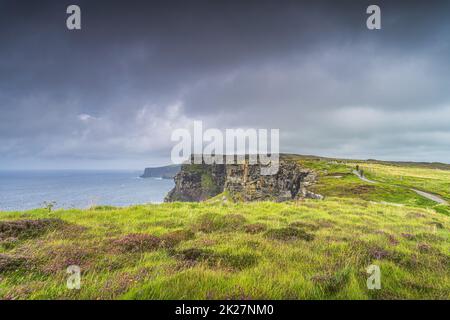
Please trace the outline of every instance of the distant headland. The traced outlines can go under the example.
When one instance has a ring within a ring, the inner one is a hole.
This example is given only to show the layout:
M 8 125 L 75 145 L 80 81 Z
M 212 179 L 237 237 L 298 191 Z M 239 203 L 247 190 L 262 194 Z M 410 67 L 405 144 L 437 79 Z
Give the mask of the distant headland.
M 151 167 L 145 168 L 144 172 L 141 176 L 141 178 L 156 178 L 169 179 L 173 179 L 178 172 L 180 171 L 181 167 L 181 165 L 167 165 L 169 166 L 155 167 Z

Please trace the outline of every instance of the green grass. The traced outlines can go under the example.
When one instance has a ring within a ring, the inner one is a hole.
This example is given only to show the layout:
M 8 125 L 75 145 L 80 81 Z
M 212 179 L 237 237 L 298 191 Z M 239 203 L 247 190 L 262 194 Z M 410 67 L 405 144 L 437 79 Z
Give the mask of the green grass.
M 0 297 L 6 299 L 271 299 L 450 299 L 450 218 L 431 209 L 375 203 L 363 200 L 328 197 L 325 201 L 239 203 L 223 202 L 220 198 L 207 202 L 133 206 L 126 208 L 100 207 L 83 210 L 59 210 L 51 212 L 41 209 L 24 212 L 1 212 L 1 221 L 52 218 L 64 221 L 22 238 L 18 233 L 16 241 L 2 239 L 0 254 L 16 262 L 13 267 L 0 272 Z M 72 264 L 80 265 L 82 272 L 81 290 L 67 290 L 66 285 L 66 267 Z M 366 284 L 366 269 L 371 263 L 381 267 L 381 290 L 368 290 Z M 128 250 L 130 245 L 136 250 Z
M 377 164 L 367 163 L 359 166 L 365 171 L 365 175 L 370 178 L 383 183 L 413 188 L 430 192 L 439 195 L 445 199 L 450 201 L 450 170 L 435 169 L 407 166 L 400 167 L 393 165 Z
M 437 204 L 409 190 L 413 188 L 434 193 L 450 201 L 450 165 L 343 160 L 304 156 L 286 155 L 318 173 L 318 182 L 309 189 L 326 197 L 324 201 L 312 200 L 281 203 L 265 202 L 246 203 L 226 201 L 231 196 L 225 192 L 201 203 L 178 203 L 133 206 L 125 208 L 102 206 L 83 210 L 75 209 L 51 211 L 39 209 L 23 212 L 0 212 L 0 298 L 7 299 L 409 299 L 450 299 L 450 206 Z M 69 290 L 66 286 L 67 276 L 66 267 L 77 264 L 82 269 L 81 290 Z M 368 276 L 366 269 L 372 263 L 381 268 L 381 290 L 368 290 L 366 283 Z M 364 170 L 366 177 L 378 183 L 372 184 L 362 181 L 352 173 L 357 165 Z M 205 175 L 200 182 L 204 188 L 212 188 L 212 177 Z M 191 170 L 200 170 L 200 167 L 192 166 Z
M 395 163 L 384 163 L 369 161 L 334 160 L 310 157 L 297 159 L 299 163 L 305 167 L 315 170 L 318 174 L 318 183 L 310 190 L 325 196 L 355 198 L 378 202 L 385 202 L 425 208 L 434 208 L 445 214 L 450 214 L 448 206 L 437 205 L 434 201 L 427 199 L 411 190 L 413 188 L 435 194 L 450 202 L 450 170 L 445 170 L 434 168 L 429 168 L 430 164 L 422 165 L 408 163 L 401 166 Z M 363 170 L 366 177 L 377 182 L 373 184 L 362 181 L 351 172 L 358 166 Z

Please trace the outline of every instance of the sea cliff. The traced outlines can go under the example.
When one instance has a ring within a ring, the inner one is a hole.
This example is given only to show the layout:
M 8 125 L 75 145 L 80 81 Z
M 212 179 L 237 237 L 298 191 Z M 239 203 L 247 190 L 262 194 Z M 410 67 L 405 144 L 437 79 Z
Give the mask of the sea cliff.
M 174 176 L 175 186 L 168 194 L 165 199 L 166 202 L 181 201 L 190 201 L 190 202 L 206 200 L 224 192 L 235 200 L 252 201 L 267 200 L 278 201 L 283 201 L 304 198 L 322 198 L 322 197 L 307 190 L 307 187 L 313 184 L 316 179 L 316 174 L 312 170 L 301 167 L 296 161 L 289 161 L 281 158 L 278 172 L 273 175 L 261 175 L 261 165 L 257 164 L 251 164 L 246 160 L 240 164 L 183 164 L 179 173 Z

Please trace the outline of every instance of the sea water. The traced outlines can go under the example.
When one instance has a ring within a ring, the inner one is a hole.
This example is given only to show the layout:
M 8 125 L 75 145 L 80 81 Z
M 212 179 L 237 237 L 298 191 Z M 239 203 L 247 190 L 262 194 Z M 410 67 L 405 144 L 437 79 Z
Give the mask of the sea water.
M 85 208 L 97 205 L 126 206 L 137 204 L 154 203 L 161 203 L 168 191 L 175 185 L 172 179 L 139 178 L 141 172 L 133 171 L 71 171 L 0 171 L 0 211 L 12 211 L 32 209 L 45 206 L 45 202 L 56 202 L 55 208 Z

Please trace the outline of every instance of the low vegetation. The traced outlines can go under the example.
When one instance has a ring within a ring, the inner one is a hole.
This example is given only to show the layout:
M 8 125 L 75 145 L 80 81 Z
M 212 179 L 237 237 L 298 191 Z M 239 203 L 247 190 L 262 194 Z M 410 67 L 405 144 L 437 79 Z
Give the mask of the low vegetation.
M 325 196 L 365 199 L 364 200 L 413 206 L 425 208 L 433 208 L 442 213 L 450 215 L 449 207 L 441 205 L 416 193 L 412 189 L 422 190 L 437 195 L 450 203 L 450 165 L 425 163 L 406 163 L 384 162 L 372 160 L 365 161 L 343 160 L 335 160 L 320 158 L 291 156 L 304 166 L 315 170 L 319 175 L 319 181 L 311 190 Z M 363 171 L 366 178 L 377 182 L 376 184 L 367 183 L 358 178 L 353 172 L 354 170 Z
M 21 232 L 12 231 L 18 228 L 1 228 L 0 236 L 2 241 L 0 252 L 0 296 L 4 299 L 229 299 L 348 299 L 450 298 L 450 218 L 431 209 L 377 203 L 354 199 L 342 199 L 329 197 L 323 201 L 314 200 L 285 203 L 233 203 L 227 202 L 181 203 L 135 206 L 127 208 L 102 207 L 83 210 L 58 210 L 50 212 L 41 209 L 18 213 L 8 212 L 2 213 L 0 226 L 27 225 Z M 372 264 L 379 265 L 382 273 L 382 289 L 368 290 L 366 268 Z M 81 269 L 81 290 L 69 290 L 66 286 L 67 277 L 66 268 L 70 265 L 78 265 Z
M 450 299 L 450 221 L 448 205 L 439 205 L 411 191 L 415 188 L 437 194 L 450 201 L 448 185 L 450 177 L 445 167 L 436 168 L 406 164 L 401 165 L 371 161 L 361 162 L 302 157 L 295 160 L 318 172 L 319 179 L 312 191 L 325 195 L 325 200 L 306 200 L 281 203 L 267 202 L 244 203 L 227 201 L 227 193 L 201 203 L 172 203 L 119 208 L 103 206 L 86 209 L 49 210 L 45 208 L 22 212 L 0 212 L 0 298 L 7 299 L 408 299 Z M 369 276 L 366 269 L 371 265 L 378 265 L 381 271 L 381 290 L 369 290 L 366 282 Z M 66 285 L 69 275 L 66 268 L 72 264 L 81 268 L 81 289 L 69 290 Z M 376 184 L 364 182 L 352 173 L 357 164 L 367 178 L 375 180 Z

